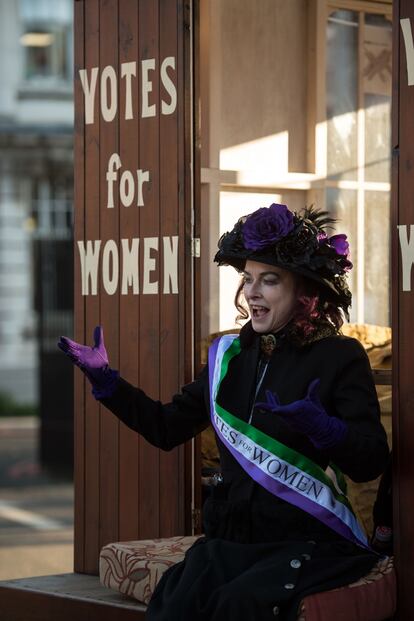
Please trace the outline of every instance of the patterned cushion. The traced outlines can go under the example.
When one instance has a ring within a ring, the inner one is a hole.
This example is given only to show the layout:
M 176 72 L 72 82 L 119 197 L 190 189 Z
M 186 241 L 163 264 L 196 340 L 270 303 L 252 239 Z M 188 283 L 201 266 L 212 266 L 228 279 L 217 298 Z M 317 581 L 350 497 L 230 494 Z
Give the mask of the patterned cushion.
M 99 571 L 101 583 L 105 586 L 130 596 L 147 605 L 156 585 L 166 569 L 184 558 L 185 553 L 197 539 L 197 536 L 175 536 L 177 537 L 159 539 L 112 543 L 105 546 L 101 549 Z
M 100 556 L 100 580 L 103 585 L 148 604 L 157 583 L 166 569 L 184 558 L 185 553 L 198 537 L 196 536 L 179 537 L 107 544 L 102 550 Z M 396 606 L 396 581 L 392 557 L 380 560 L 367 576 L 345 587 L 310 595 L 302 601 L 297 621 L 325 621 L 329 619 L 340 621 L 383 621 L 394 614 Z

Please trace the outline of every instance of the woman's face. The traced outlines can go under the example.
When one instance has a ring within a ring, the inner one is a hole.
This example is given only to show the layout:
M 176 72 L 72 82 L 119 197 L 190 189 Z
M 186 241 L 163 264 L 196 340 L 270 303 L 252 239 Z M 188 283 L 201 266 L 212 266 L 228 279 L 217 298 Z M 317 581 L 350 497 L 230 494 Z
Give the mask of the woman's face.
M 297 280 L 294 274 L 281 268 L 247 260 L 244 272 L 244 296 L 249 307 L 253 330 L 259 333 L 275 332 L 287 324 L 291 318 L 297 302 Z

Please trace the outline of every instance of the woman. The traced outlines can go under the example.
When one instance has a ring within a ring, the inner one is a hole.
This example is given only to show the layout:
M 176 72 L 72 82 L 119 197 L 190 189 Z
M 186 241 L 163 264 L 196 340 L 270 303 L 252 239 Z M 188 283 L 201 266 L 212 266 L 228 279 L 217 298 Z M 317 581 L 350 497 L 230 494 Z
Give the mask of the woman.
M 95 347 L 84 347 L 62 336 L 59 346 L 89 377 L 95 397 L 124 422 L 156 446 L 168 450 L 194 436 L 212 423 L 220 453 L 221 477 L 203 510 L 205 535 L 187 552 L 186 559 L 165 572 L 149 604 L 147 618 L 153 621 L 241 621 L 296 618 L 298 604 L 305 595 L 347 584 L 369 571 L 376 560 L 344 494 L 341 471 L 357 481 L 366 481 L 381 475 L 388 456 L 386 436 L 379 419 L 379 408 L 368 359 L 360 343 L 339 333 L 342 322 L 341 309 L 347 317 L 351 296 L 346 284 L 346 272 L 353 266 L 348 259 L 348 246 L 345 235 L 328 236 L 325 229 L 332 221 L 325 213 L 310 209 L 296 215 L 284 205 L 272 204 L 240 219 L 220 240 L 215 262 L 234 266 L 244 276 L 235 302 L 243 317 L 251 316 L 238 335 L 225 335 L 210 347 L 208 364 L 197 380 L 183 388 L 166 406 L 152 400 L 139 389 L 132 386 L 110 368 L 100 327 L 95 330 Z M 248 304 L 248 315 L 240 301 L 241 293 Z

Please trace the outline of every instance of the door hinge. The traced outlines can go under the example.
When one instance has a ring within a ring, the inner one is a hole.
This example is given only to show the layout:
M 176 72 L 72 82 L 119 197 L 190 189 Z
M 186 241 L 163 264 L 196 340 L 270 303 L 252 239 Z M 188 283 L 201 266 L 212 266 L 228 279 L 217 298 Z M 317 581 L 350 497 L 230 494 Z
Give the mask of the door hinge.
M 192 239 L 192 257 L 199 258 L 200 256 L 201 241 L 200 238 L 197 237 Z

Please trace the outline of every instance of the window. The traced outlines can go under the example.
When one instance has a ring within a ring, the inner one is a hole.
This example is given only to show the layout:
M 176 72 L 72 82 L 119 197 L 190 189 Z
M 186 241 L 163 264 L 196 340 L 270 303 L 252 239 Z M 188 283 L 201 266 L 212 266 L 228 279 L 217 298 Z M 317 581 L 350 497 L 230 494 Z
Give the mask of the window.
M 350 282 L 354 300 L 352 315 L 353 322 L 389 325 L 390 253 L 390 145 L 391 124 L 392 30 L 390 21 L 383 15 L 366 12 L 339 9 L 329 13 L 326 26 L 326 153 L 326 206 L 341 220 L 341 229 L 345 229 L 350 239 L 354 266 Z
M 71 2 L 67 0 L 20 0 L 19 5 L 22 24 L 22 34 L 20 40 L 24 50 L 24 77 L 27 82 L 38 85 L 54 85 L 58 83 L 65 83 L 71 81 L 72 75 L 72 25 Z
M 32 191 L 31 214 L 26 226 L 32 231 L 34 239 L 72 240 L 73 234 L 73 177 L 66 172 L 60 175 L 56 174 L 53 178 L 49 178 L 33 179 L 31 185 Z
M 286 3 L 282 12 L 279 3 L 266 3 L 257 10 L 248 5 L 238 8 L 236 21 L 232 3 L 220 3 L 220 9 L 204 6 L 200 23 L 208 31 L 201 47 L 201 124 L 202 134 L 201 209 L 200 221 L 202 255 L 208 262 L 215 252 L 217 238 L 231 226 L 239 216 L 274 201 L 285 203 L 295 211 L 311 205 L 328 210 L 340 221 L 337 228 L 349 237 L 354 268 L 348 276 L 353 297 L 350 321 L 390 326 L 390 239 L 390 137 L 391 115 L 391 3 L 359 0 L 319 0 L 306 5 L 306 10 L 298 11 L 298 3 Z M 203 273 L 202 308 L 205 333 L 233 328 L 235 314 L 233 299 L 238 277 L 232 268 L 205 267 Z

